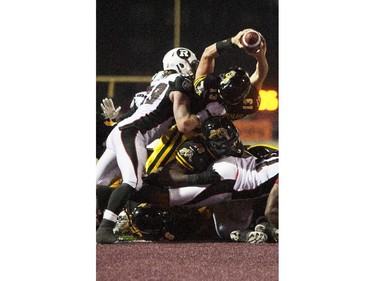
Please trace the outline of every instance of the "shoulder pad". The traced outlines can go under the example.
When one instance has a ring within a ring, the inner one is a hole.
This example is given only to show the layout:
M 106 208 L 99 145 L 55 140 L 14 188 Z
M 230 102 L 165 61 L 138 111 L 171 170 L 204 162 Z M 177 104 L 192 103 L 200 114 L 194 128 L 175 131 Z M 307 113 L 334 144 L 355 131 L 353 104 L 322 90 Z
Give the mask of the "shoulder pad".
M 194 89 L 197 95 L 201 96 L 204 100 L 208 102 L 217 101 L 218 99 L 218 91 L 220 78 L 212 74 L 208 74 L 210 75 L 205 75 L 197 78 L 194 82 Z
M 174 81 L 171 81 L 169 82 L 173 89 L 173 90 L 180 91 L 184 93 L 189 93 L 193 91 L 193 82 L 189 79 L 180 75 L 176 77 Z

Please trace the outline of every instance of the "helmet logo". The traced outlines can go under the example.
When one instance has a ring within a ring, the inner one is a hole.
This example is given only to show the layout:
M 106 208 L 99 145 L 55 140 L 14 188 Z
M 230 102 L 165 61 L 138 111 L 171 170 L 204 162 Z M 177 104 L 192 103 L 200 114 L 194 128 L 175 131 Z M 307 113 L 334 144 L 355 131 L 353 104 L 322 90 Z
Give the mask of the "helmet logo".
M 236 72 L 233 70 L 229 71 L 231 72 L 226 73 L 224 78 L 220 83 L 221 85 L 225 84 L 224 85 L 228 83 L 230 79 L 236 75 Z
M 211 130 L 210 133 L 209 139 L 213 139 L 215 137 L 221 138 L 223 137 L 227 139 L 228 141 L 230 138 L 229 134 L 226 128 L 220 127 L 222 128 L 219 128 L 215 130 Z
M 192 162 L 193 152 L 193 151 L 189 149 L 184 147 L 185 148 L 180 149 L 179 151 L 180 155 L 181 155 L 186 158 L 188 158 L 188 161 L 191 162 Z
M 191 55 L 189 50 L 185 49 L 178 49 L 177 52 L 178 57 L 182 58 L 183 59 L 188 59 L 190 56 Z

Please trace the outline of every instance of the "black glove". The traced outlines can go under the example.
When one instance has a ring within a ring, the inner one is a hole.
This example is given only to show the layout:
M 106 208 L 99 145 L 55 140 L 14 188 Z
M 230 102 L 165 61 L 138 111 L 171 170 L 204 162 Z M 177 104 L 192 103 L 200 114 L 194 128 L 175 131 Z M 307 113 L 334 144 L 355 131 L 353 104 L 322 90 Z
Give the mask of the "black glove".
M 212 170 L 208 171 L 205 171 L 199 174 L 188 175 L 188 183 L 192 185 L 197 185 L 214 184 L 220 182 L 221 178 L 221 177 L 216 171 Z
M 159 180 L 159 174 L 157 173 L 150 173 L 149 175 L 145 176 L 142 178 L 143 182 L 144 182 L 150 185 L 154 186 L 158 186 L 160 185 Z

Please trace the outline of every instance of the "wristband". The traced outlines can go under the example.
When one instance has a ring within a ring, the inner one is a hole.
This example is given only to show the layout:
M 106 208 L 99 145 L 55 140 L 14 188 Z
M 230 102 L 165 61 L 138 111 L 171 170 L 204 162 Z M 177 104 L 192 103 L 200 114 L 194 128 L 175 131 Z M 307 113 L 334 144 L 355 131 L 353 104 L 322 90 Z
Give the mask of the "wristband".
M 216 47 L 217 51 L 219 54 L 220 55 L 227 51 L 232 49 L 237 46 L 231 42 L 231 38 L 230 38 L 223 40 L 216 43 Z
M 202 123 L 211 116 L 210 112 L 206 109 L 199 111 L 196 115 L 200 122 Z

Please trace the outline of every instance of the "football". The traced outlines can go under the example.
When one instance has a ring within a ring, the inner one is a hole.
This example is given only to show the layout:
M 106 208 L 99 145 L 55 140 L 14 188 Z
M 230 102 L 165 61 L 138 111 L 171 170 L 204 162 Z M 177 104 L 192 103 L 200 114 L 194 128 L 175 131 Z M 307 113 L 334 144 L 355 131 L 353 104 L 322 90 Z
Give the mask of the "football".
M 241 44 L 246 48 L 246 50 L 252 53 L 255 53 L 260 48 L 261 44 L 261 40 L 262 36 L 258 31 L 252 30 L 253 31 L 249 31 L 243 35 L 240 39 Z

